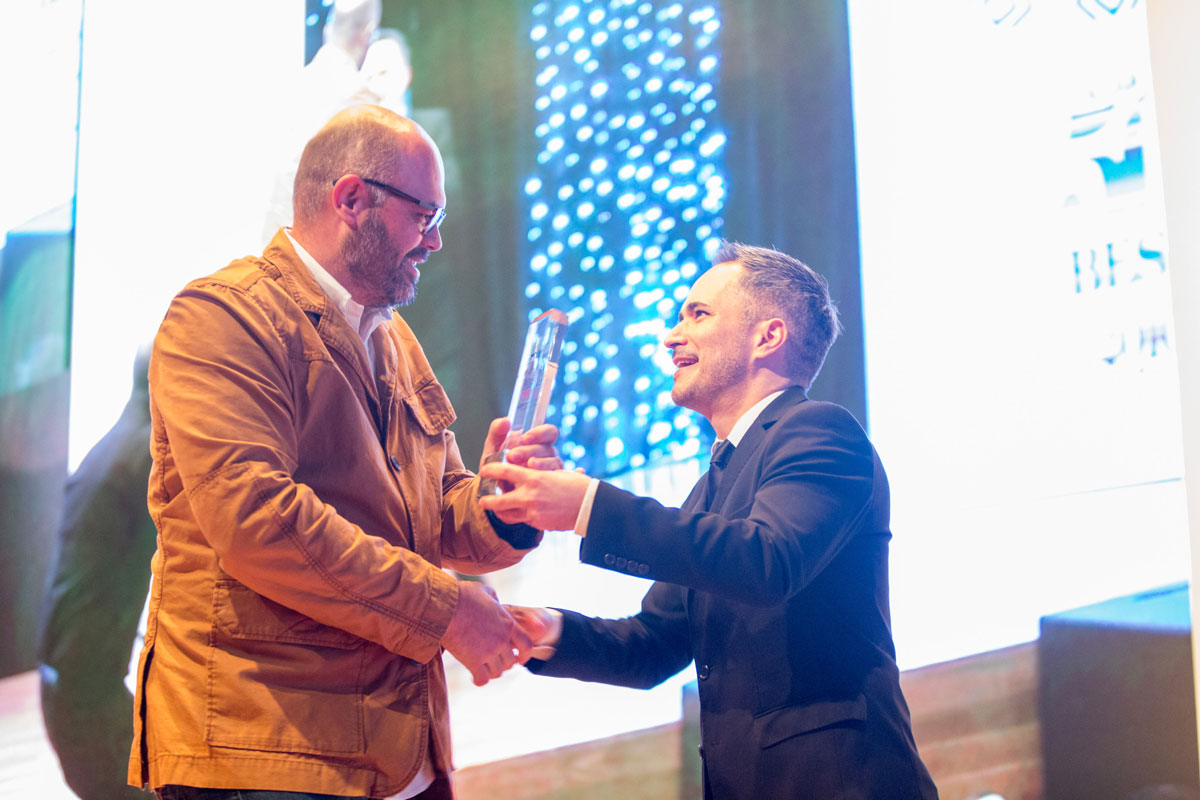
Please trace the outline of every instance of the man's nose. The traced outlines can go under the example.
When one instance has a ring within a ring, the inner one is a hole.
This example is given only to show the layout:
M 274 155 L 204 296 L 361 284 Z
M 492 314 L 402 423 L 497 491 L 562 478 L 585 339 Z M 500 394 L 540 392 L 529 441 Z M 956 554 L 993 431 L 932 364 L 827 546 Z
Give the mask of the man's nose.
M 432 227 L 423 234 L 422 246 L 431 251 L 436 251 L 441 249 L 442 245 L 442 240 L 439 227 Z

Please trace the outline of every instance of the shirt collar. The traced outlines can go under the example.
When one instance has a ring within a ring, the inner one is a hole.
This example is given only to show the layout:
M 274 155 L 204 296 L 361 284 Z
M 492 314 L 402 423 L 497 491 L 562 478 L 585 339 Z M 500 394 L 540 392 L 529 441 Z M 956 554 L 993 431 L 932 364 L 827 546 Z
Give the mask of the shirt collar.
M 333 304 L 365 343 L 376 327 L 392 317 L 391 307 L 381 306 L 365 307 L 353 300 L 349 292 L 308 253 L 292 236 L 290 228 L 285 228 L 284 231 L 301 261 L 325 294 L 329 297 Z
M 741 416 L 730 431 L 727 439 L 734 447 L 738 446 L 746 433 L 769 404 L 781 395 L 784 390 L 780 390 L 766 396 L 746 411 Z M 723 440 L 719 440 L 713 444 L 714 452 L 716 447 Z

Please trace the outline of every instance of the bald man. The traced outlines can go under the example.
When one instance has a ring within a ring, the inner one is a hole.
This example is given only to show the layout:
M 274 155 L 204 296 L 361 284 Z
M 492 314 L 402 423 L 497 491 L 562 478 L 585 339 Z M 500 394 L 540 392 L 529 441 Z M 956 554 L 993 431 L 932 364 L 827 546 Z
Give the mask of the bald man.
M 334 796 L 450 798 L 450 750 L 443 648 L 462 662 L 481 686 L 529 654 L 530 641 L 489 591 L 476 582 L 456 580 L 444 567 L 475 575 L 514 564 L 539 542 L 541 533 L 524 525 L 506 525 L 477 505 L 478 479 L 464 467 L 450 426 L 456 415 L 409 327 L 393 309 L 415 299 L 421 262 L 439 248 L 446 203 L 440 152 L 420 126 L 378 106 L 358 106 L 339 113 L 307 144 L 295 179 L 294 227 L 278 231 L 261 257 L 240 259 L 212 275 L 192 282 L 173 300 L 155 340 L 149 372 L 153 460 L 148 502 L 158 533 L 145 646 L 140 657 L 130 783 L 154 789 L 163 798 L 267 800 Z M 553 427 L 543 426 L 523 436 L 514 454 L 532 468 L 560 468 Z M 507 422 L 498 419 L 489 431 L 485 457 L 504 443 Z

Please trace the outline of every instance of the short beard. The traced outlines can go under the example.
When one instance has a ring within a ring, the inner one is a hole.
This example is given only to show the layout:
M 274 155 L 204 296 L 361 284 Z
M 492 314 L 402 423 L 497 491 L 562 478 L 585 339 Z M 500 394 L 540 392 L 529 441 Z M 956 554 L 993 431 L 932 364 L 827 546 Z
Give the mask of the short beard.
M 340 254 L 350 274 L 357 283 L 383 295 L 385 301 L 369 305 L 400 307 L 415 301 L 417 290 L 417 280 L 404 275 L 404 263 L 410 258 L 421 260 L 428 255 L 428 250 L 421 247 L 415 248 L 402 258 L 398 250 L 392 243 L 382 220 L 372 211 L 364 217 L 357 232 L 342 243 Z

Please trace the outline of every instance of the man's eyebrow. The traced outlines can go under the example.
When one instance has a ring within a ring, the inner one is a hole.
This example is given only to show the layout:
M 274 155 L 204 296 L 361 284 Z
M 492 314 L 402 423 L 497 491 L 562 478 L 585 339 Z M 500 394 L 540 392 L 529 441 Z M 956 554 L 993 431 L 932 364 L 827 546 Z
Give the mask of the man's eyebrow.
M 693 300 L 685 303 L 681 308 L 678 314 L 678 319 L 682 320 L 687 313 L 692 312 L 698 309 L 708 309 L 709 305 L 703 301 Z

